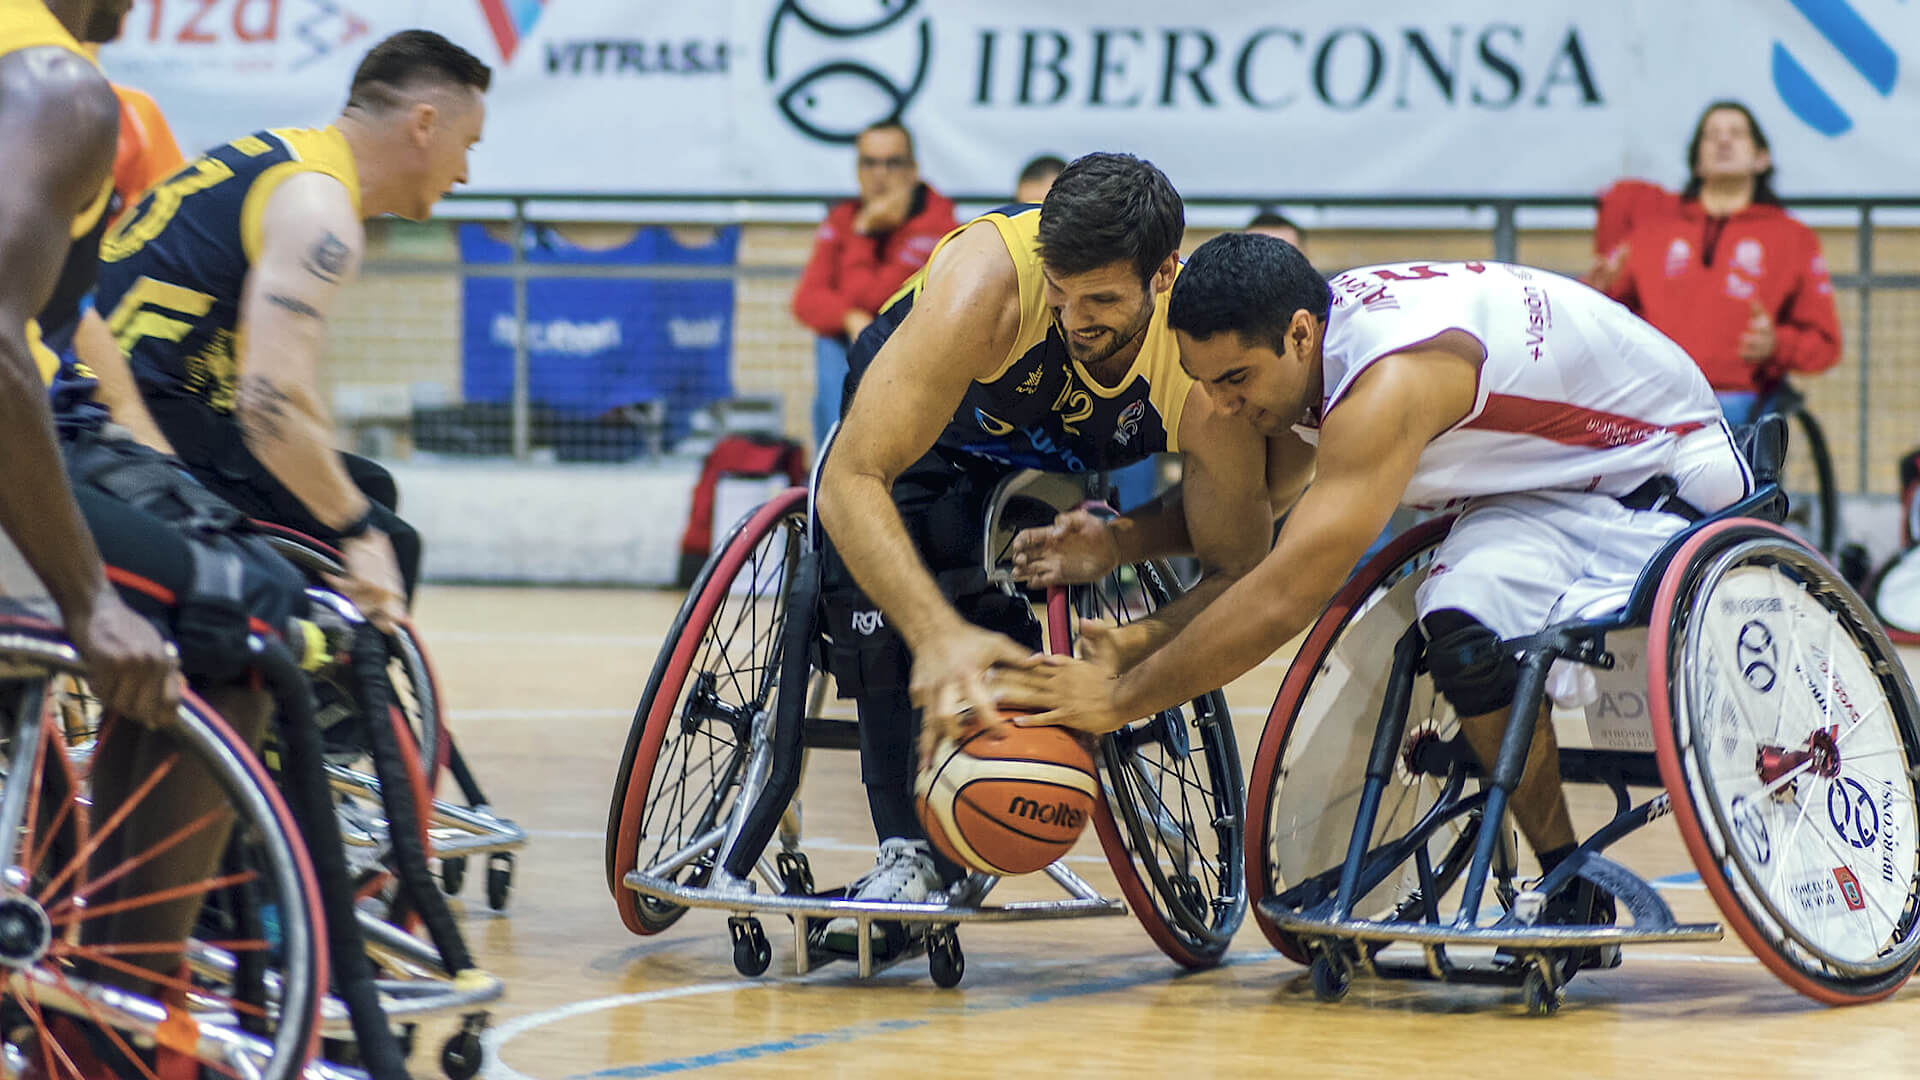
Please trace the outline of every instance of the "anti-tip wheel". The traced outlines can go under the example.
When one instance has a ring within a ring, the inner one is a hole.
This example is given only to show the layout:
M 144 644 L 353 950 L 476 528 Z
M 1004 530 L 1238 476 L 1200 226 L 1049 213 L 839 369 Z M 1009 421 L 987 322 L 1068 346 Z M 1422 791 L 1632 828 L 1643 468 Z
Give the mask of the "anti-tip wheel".
M 472 1031 L 461 1031 L 453 1036 L 444 1044 L 441 1056 L 441 1066 L 444 1073 L 451 1080 L 471 1080 L 480 1072 L 483 1062 L 483 1049 L 480 1036 Z
M 748 918 L 729 918 L 729 925 L 733 946 L 733 962 L 736 969 L 742 976 L 755 977 L 761 975 L 769 968 L 771 960 L 771 946 L 758 919 Z
M 486 887 L 488 905 L 493 911 L 500 912 L 506 910 L 511 892 L 514 868 L 514 860 L 512 855 L 507 853 L 497 853 L 490 858 L 488 863 Z
M 441 860 L 441 879 L 444 893 L 450 896 L 459 894 L 464 886 L 467 864 L 465 857 L 452 857 Z
M 930 977 L 939 988 L 952 988 L 958 985 L 964 977 L 965 963 L 964 954 L 956 934 L 950 930 L 934 935 L 928 945 L 928 960 Z
M 1551 982 L 1537 967 L 1528 971 L 1523 982 L 1523 993 L 1528 1016 L 1549 1017 L 1558 1011 L 1564 996 L 1564 987 Z
M 1310 978 L 1314 994 L 1319 1001 L 1329 1003 L 1338 1002 L 1346 996 L 1351 986 L 1351 972 L 1345 964 L 1330 957 L 1329 953 L 1321 952 L 1315 956 L 1310 967 Z

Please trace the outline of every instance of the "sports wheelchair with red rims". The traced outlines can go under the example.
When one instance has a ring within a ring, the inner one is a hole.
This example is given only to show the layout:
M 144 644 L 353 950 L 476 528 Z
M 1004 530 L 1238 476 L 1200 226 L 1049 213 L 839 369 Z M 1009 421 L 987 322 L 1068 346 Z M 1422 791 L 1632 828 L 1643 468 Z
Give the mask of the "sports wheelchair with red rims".
M 857 974 L 924 952 L 937 985 L 956 986 L 965 970 L 956 927 L 964 923 L 1118 915 L 1131 910 L 1163 953 L 1186 968 L 1218 964 L 1245 913 L 1240 857 L 1243 801 L 1239 760 L 1227 708 L 1218 691 L 1101 738 L 1096 755 L 1103 782 L 1092 820 L 1125 902 L 1104 897 L 1059 861 L 1044 870 L 1068 897 L 987 905 L 997 878 L 975 873 L 941 903 L 893 904 L 846 900 L 844 889 L 819 889 L 801 844 L 797 789 L 807 750 L 858 748 L 856 725 L 820 714 L 825 641 L 819 610 L 819 555 L 807 489 L 794 488 L 774 498 L 738 522 L 705 565 L 669 631 L 635 715 L 610 805 L 606 850 L 607 881 L 623 921 L 635 934 L 659 934 L 693 907 L 727 911 L 736 969 L 751 977 L 767 970 L 772 952 L 758 914 L 782 914 L 792 919 L 797 972 L 835 955 L 822 950 L 826 923 L 841 916 L 858 921 Z M 1071 651 L 1076 617 L 1137 618 L 1172 600 L 1181 588 L 1164 564 L 1140 564 L 1091 587 L 1050 590 L 1043 624 L 1049 650 Z M 983 548 L 988 579 L 1021 596 L 1000 559 L 1015 532 L 1088 500 L 1083 479 L 1021 472 L 1002 481 L 988 500 Z M 868 922 L 904 925 L 904 939 L 878 959 L 868 933 Z
M 1354 974 L 1520 985 L 1530 1013 L 1555 1012 L 1574 971 L 1615 963 L 1620 945 L 1720 939 L 1720 924 L 1682 924 L 1651 885 L 1602 854 L 1612 843 L 1669 814 L 1722 917 L 1770 971 L 1799 992 L 1830 1005 L 1871 1001 L 1895 992 L 1920 961 L 1920 824 L 1915 811 L 1920 705 L 1885 633 L 1844 579 L 1806 542 L 1782 527 L 1775 452 L 1756 461 L 1757 493 L 1675 535 L 1641 574 L 1621 612 L 1504 643 L 1520 660 L 1510 721 L 1492 769 L 1483 767 L 1424 670 L 1413 597 L 1451 520 L 1426 521 L 1361 566 L 1312 627 L 1273 705 L 1250 776 L 1249 797 L 1259 818 L 1246 837 L 1246 861 L 1258 926 L 1280 952 L 1311 967 L 1312 988 L 1323 1001 L 1344 997 Z M 1609 788 L 1616 813 L 1550 873 L 1532 883 L 1517 878 L 1513 835 L 1504 822 L 1555 662 L 1589 666 L 1608 693 L 1642 698 L 1651 729 L 1590 713 L 1595 749 L 1560 749 L 1561 779 Z M 1544 902 L 1569 886 L 1604 889 L 1631 923 L 1536 924 Z M 1451 949 L 1496 947 L 1492 965 L 1462 962 Z M 1419 949 L 1407 957 L 1384 951 L 1396 942 Z M 1661 789 L 1636 804 L 1629 787 Z
M 61 630 L 21 601 L 0 599 L 0 860 L 5 860 L 0 910 L 0 1073 L 79 1076 L 81 1062 L 154 1073 L 139 1059 L 157 1045 L 228 1076 L 338 1080 L 361 1075 L 314 1059 L 329 971 L 318 882 L 295 819 L 255 755 L 218 714 L 187 693 L 170 727 L 147 735 L 160 741 L 143 778 L 109 807 L 95 800 L 92 744 L 114 740 L 121 717 L 98 722 L 81 661 Z M 140 840 L 128 823 L 164 812 L 148 799 L 163 776 L 194 768 L 222 793 L 220 808 Z M 170 849 L 231 820 L 224 856 L 210 876 L 197 880 L 151 879 Z M 131 913 L 197 896 L 203 904 L 193 941 L 144 937 Z M 135 966 L 144 958 L 179 952 L 190 960 L 170 977 Z M 152 997 L 122 988 L 127 976 L 159 988 Z M 268 645 L 256 638 L 256 658 L 269 665 Z M 192 961 L 216 956 L 216 971 Z

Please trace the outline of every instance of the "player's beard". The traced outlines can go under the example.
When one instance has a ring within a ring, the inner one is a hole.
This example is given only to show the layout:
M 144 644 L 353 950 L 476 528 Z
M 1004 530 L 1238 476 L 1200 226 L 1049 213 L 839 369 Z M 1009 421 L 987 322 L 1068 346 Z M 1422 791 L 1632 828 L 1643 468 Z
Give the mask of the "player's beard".
M 90 13 L 82 35 L 82 41 L 86 43 L 103 44 L 115 41 L 120 37 L 123 23 L 131 8 L 118 0 L 97 0 Z
M 1062 327 L 1062 334 L 1071 357 L 1083 366 L 1094 367 L 1103 363 L 1143 335 L 1154 314 L 1153 297 L 1149 293 L 1138 314 L 1127 326 L 1116 331 L 1109 327 L 1110 335 L 1102 344 L 1086 349 L 1077 344 L 1073 336 Z

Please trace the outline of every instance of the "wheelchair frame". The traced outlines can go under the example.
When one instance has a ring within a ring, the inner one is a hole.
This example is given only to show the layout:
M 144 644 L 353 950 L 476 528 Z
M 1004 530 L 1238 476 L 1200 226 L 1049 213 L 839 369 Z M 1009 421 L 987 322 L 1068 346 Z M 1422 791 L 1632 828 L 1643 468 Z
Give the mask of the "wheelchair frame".
M 1502 645 L 1520 655 L 1512 712 L 1491 770 L 1482 769 L 1463 737 L 1410 749 L 1404 742 L 1410 697 L 1424 645 L 1417 623 L 1398 639 L 1345 857 L 1337 867 L 1290 884 L 1284 892 L 1256 901 L 1261 927 L 1280 952 L 1309 965 L 1315 995 L 1328 1002 L 1345 996 L 1355 969 L 1379 976 L 1521 985 L 1529 1011 L 1543 1016 L 1557 1009 L 1581 952 L 1624 944 L 1716 940 L 1724 935 L 1719 923 L 1681 923 L 1650 885 L 1600 852 L 1658 817 L 1674 812 L 1692 825 L 1688 848 L 1717 902 L 1762 961 L 1796 989 L 1832 1004 L 1884 996 L 1906 980 L 1903 975 L 1882 990 L 1846 997 L 1790 970 L 1719 874 L 1707 871 L 1713 856 L 1694 841 L 1700 827 L 1676 766 L 1665 700 L 1648 688 L 1656 745 L 1667 739 L 1666 756 L 1639 751 L 1562 749 L 1558 757 L 1563 782 L 1603 783 L 1615 795 L 1615 816 L 1580 842 L 1575 852 L 1524 892 L 1503 898 L 1504 915 L 1484 926 L 1479 912 L 1491 873 L 1511 881 L 1511 853 L 1505 850 L 1507 801 L 1523 770 L 1544 699 L 1547 670 L 1558 659 L 1609 669 L 1615 660 L 1605 647 L 1607 634 L 1649 627 L 1649 653 L 1666 647 L 1665 628 L 1654 635 L 1648 619 L 1669 597 L 1668 575 L 1676 558 L 1687 558 L 1752 516 L 1778 518 L 1786 497 L 1765 473 L 1758 492 L 1672 536 L 1637 579 L 1624 610 L 1610 617 L 1569 622 Z M 1272 881 L 1267 861 L 1280 764 L 1294 714 L 1281 715 L 1283 702 L 1300 709 L 1323 650 L 1311 666 L 1296 664 L 1275 705 L 1255 768 L 1250 797 L 1260 801 L 1261 827 L 1247 833 L 1250 888 L 1264 892 Z M 1633 925 L 1532 925 L 1545 901 L 1580 877 L 1612 894 L 1633 915 Z M 1397 768 L 1446 782 L 1442 793 L 1408 832 L 1376 847 L 1371 843 L 1384 793 Z M 1378 588 L 1370 566 L 1399 568 L 1444 536 L 1449 520 L 1425 523 L 1400 539 L 1359 574 L 1321 620 L 1339 634 L 1354 604 Z M 1411 858 L 1418 890 L 1382 919 L 1356 918 L 1353 905 L 1403 869 Z M 1462 867 L 1457 839 L 1436 868 L 1427 844 L 1444 825 L 1457 819 L 1473 822 L 1471 862 Z M 1446 953 L 1453 945 L 1498 946 L 1520 961 L 1502 970 L 1457 966 Z M 1380 951 L 1392 941 L 1419 945 L 1425 962 L 1414 966 L 1382 962 Z M 1747 525 L 1823 562 L 1811 547 L 1767 521 Z M 1915 714 L 1913 692 L 1902 671 L 1890 678 L 1910 720 Z M 1457 878 L 1462 886 L 1456 915 L 1446 918 L 1440 903 Z M 1903 929 L 1904 971 L 1912 971 L 1914 926 Z M 1627 786 L 1660 787 L 1659 793 L 1634 805 Z M 1303 650 L 1331 648 L 1332 634 L 1310 638 Z M 1466 782 L 1484 780 L 1482 791 L 1466 794 Z M 1877 623 L 1854 619 L 1870 635 Z
M 859 748 L 855 725 L 812 716 L 813 594 L 792 600 L 797 578 L 802 589 L 817 578 L 811 495 L 793 488 L 736 522 L 701 572 L 670 634 L 637 716 L 609 819 L 608 878 L 618 900 L 622 890 L 679 907 L 727 911 L 736 969 L 749 977 L 764 972 L 772 957 L 758 913 L 786 915 L 793 921 L 796 970 L 804 975 L 815 963 L 814 945 L 827 920 L 847 916 L 857 921 L 857 974 L 866 979 L 878 969 L 868 926 L 876 921 L 917 928 L 888 964 L 926 952 L 934 980 L 941 986 L 957 985 L 965 966 L 955 929 L 960 924 L 1125 915 L 1127 903 L 1105 897 L 1059 861 L 1043 871 L 1068 895 L 1065 899 L 989 905 L 982 903 L 998 879 L 977 873 L 955 888 L 950 904 L 896 904 L 858 901 L 816 893 L 798 841 L 798 762 L 773 784 L 780 709 L 798 712 L 787 724 L 802 733 L 787 752 L 802 755 L 807 748 Z M 633 798 L 626 785 L 650 711 L 675 704 L 659 701 L 662 672 L 674 654 L 686 651 L 688 665 L 700 639 L 686 632 L 699 617 L 695 611 L 716 580 L 729 590 L 744 558 L 722 566 L 743 535 L 763 535 L 797 513 L 806 515 L 797 557 L 782 585 L 791 612 L 798 602 L 809 606 L 807 618 L 786 617 L 778 661 L 768 663 L 768 676 L 797 689 L 778 692 L 772 708 L 761 708 L 751 717 L 750 752 L 730 812 L 661 860 L 614 878 L 620 848 L 631 840 L 620 834 L 625 802 Z M 1057 509 L 1069 509 L 1086 501 L 1085 481 L 1015 472 L 989 498 L 984 549 L 989 579 L 1012 592 L 1012 580 L 994 566 L 993 533 L 1006 506 L 1039 478 L 1044 500 Z M 1110 862 L 1133 858 L 1111 816 L 1104 788 L 1094 815 Z M 1050 648 L 1064 649 L 1068 614 L 1064 590 L 1054 590 L 1047 619 Z M 676 883 L 674 875 L 711 858 L 711 869 L 699 885 Z M 1224 936 L 1230 936 L 1246 903 L 1244 889 L 1225 899 L 1231 917 Z M 1185 966 L 1205 966 L 1218 960 L 1181 958 L 1155 933 L 1156 943 Z M 748 878 L 756 872 L 775 894 L 757 894 Z M 776 833 L 780 847 L 771 862 L 766 849 Z M 1237 842 L 1222 855 L 1237 864 Z M 1241 784 L 1237 773 L 1232 779 L 1236 800 Z M 1214 719 L 1227 723 L 1223 704 Z

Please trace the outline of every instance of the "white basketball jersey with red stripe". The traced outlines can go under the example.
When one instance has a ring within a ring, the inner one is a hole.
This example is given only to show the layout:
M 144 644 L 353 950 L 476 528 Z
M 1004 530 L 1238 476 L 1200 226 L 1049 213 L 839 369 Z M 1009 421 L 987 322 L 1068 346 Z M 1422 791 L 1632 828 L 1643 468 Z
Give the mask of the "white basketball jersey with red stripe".
M 1324 345 L 1322 417 L 1337 407 L 1356 379 L 1373 362 L 1455 328 L 1477 337 L 1486 351 L 1474 408 L 1464 420 L 1427 444 L 1402 502 L 1432 508 L 1473 496 L 1548 490 L 1572 490 L 1624 494 L 1670 468 L 1678 438 L 1720 422 L 1720 410 L 1708 383 L 1683 349 L 1613 300 L 1575 280 L 1540 270 L 1492 262 L 1433 263 L 1362 266 L 1332 279 L 1333 302 Z

